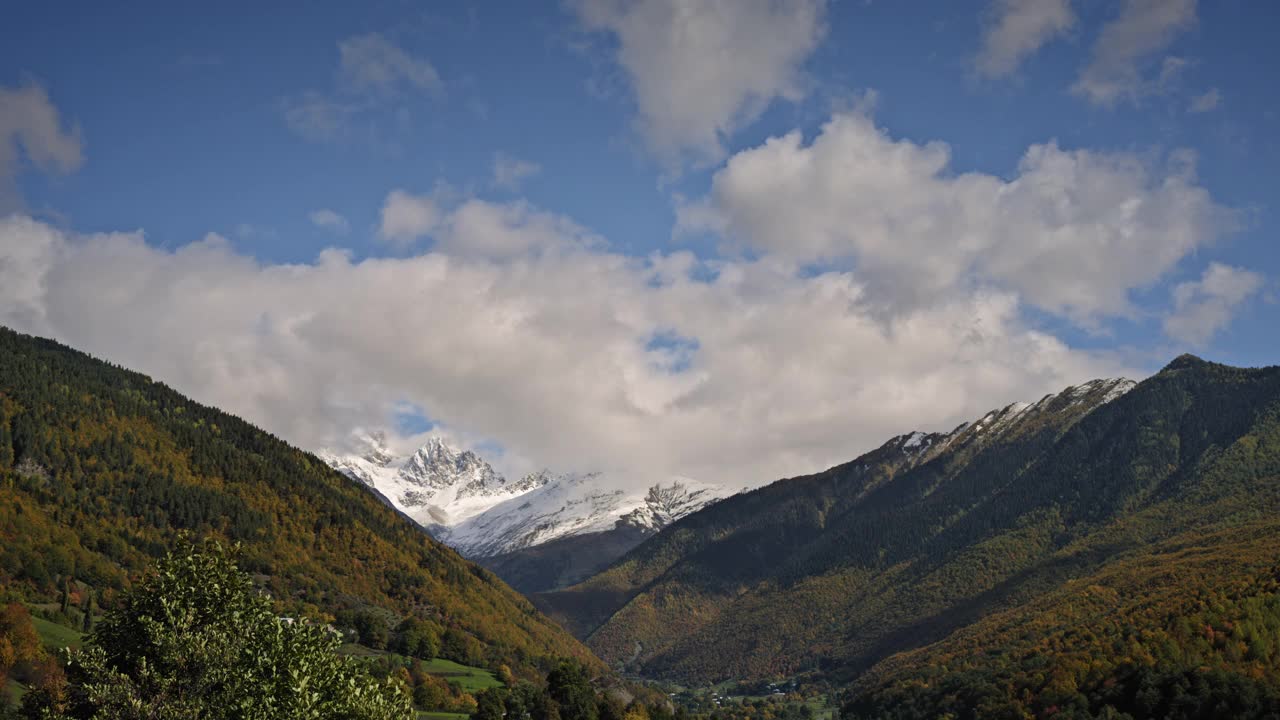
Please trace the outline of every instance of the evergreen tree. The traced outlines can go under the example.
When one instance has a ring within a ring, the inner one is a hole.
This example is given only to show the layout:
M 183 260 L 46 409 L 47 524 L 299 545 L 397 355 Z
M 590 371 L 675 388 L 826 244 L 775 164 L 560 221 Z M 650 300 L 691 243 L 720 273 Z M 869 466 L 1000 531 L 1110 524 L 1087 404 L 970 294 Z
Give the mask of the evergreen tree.
M 70 590 L 71 578 L 65 578 L 62 585 L 60 599 L 60 611 L 64 617 L 68 616 L 70 608 Z
M 87 633 L 91 632 L 94 627 L 94 621 L 92 603 L 92 589 L 86 589 L 85 595 L 82 607 L 82 632 Z

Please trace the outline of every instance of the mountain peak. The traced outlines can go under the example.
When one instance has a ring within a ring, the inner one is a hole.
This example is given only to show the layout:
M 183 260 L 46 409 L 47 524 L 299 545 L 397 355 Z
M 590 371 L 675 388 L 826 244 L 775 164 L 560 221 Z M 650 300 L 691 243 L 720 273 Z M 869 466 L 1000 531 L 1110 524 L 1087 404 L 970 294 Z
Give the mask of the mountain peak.
M 1185 353 L 1178 356 L 1164 367 L 1161 372 L 1205 367 L 1210 363 L 1190 353 Z
M 658 483 L 649 487 L 641 505 L 618 519 L 619 525 L 627 525 L 650 532 L 655 532 L 683 517 L 725 497 L 730 493 L 720 486 L 705 485 L 687 478 L 673 478 L 669 484 Z
M 425 443 L 420 447 L 417 453 L 433 459 L 447 459 L 451 460 L 458 457 L 463 454 L 463 451 L 449 442 L 441 436 L 434 435 L 429 437 Z

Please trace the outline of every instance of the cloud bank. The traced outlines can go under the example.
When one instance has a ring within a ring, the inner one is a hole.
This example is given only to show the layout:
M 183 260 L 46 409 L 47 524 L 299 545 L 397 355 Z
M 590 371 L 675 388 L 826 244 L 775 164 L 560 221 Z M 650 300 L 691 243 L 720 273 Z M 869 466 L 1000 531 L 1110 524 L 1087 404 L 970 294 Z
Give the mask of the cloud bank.
M 715 232 L 732 252 L 712 261 L 678 249 L 636 257 L 617 252 L 586 227 L 525 202 L 390 191 L 378 232 L 398 255 L 361 259 L 332 248 L 308 263 L 268 264 L 238 252 L 216 233 L 173 250 L 152 246 L 141 233 L 77 234 L 16 213 L 0 221 L 0 324 L 51 337 L 144 372 L 311 449 L 341 444 L 353 428 L 387 426 L 406 407 L 417 408 L 456 438 L 506 449 L 498 464 L 513 473 L 539 466 L 604 472 L 641 485 L 676 474 L 740 487 L 830 467 L 909 429 L 947 429 L 1004 403 L 1036 397 L 1089 378 L 1127 373 L 1122 357 L 1075 348 L 1028 320 L 1034 309 L 1088 327 L 1134 313 L 1129 293 L 1160 281 L 1189 255 L 1231 231 L 1234 217 L 1197 184 L 1191 157 L 1177 152 L 1160 161 L 1035 144 L 1008 178 L 950 171 L 947 145 L 894 139 L 862 111 L 835 115 L 811 142 L 792 132 L 737 153 L 714 175 L 710 193 L 679 210 L 684 231 Z M 1258 288 L 1262 279 L 1243 269 L 1212 265 L 1201 280 L 1178 286 L 1165 328 L 1170 335 L 1196 342 L 1211 337 Z
M 434 251 L 404 258 L 352 261 L 343 251 L 327 251 L 310 264 L 268 265 L 238 254 L 216 234 L 172 252 L 151 247 L 140 234 L 73 235 L 20 215 L 0 221 L 0 323 L 55 338 L 155 376 L 198 398 L 243 416 L 307 448 L 340 443 L 351 428 L 383 425 L 408 400 L 461 436 L 498 442 L 514 457 L 559 467 L 605 469 L 641 482 L 676 473 L 740 486 L 819 469 L 852 457 L 889 436 L 918 426 L 947 427 L 999 404 L 1121 369 L 1109 357 L 1077 351 L 1022 322 L 1017 295 L 992 289 L 964 292 L 885 321 L 868 310 L 870 288 L 852 272 L 802 273 L 782 259 L 704 263 L 683 251 L 641 259 L 610 253 L 568 231 L 572 222 L 526 207 L 467 201 L 447 219 L 453 247 L 494 245 L 493 234 L 527 237 L 523 252 L 471 257 Z M 655 337 L 689 338 L 677 348 Z

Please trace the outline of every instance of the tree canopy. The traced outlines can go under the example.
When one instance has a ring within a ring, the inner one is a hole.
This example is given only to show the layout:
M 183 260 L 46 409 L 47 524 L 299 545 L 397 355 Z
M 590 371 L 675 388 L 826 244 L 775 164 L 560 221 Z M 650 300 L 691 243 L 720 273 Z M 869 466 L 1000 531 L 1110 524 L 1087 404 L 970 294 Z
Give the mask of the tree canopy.
M 198 547 L 189 546 L 163 558 L 154 574 L 123 594 L 118 606 L 105 614 L 90 637 L 90 644 L 69 656 L 66 687 L 42 693 L 28 704 L 28 715 L 53 720 L 240 720 L 277 718 L 284 720 L 400 720 L 413 717 L 410 699 L 399 684 L 370 676 L 364 666 L 336 654 L 340 641 L 326 626 L 275 616 L 268 598 L 256 591 L 248 575 L 237 570 L 230 550 L 215 542 Z

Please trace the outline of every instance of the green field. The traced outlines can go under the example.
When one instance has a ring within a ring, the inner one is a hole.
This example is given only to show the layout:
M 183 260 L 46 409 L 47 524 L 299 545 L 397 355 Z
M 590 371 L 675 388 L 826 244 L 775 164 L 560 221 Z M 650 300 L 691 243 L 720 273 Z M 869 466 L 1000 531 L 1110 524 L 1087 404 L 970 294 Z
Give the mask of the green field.
M 423 662 L 423 669 L 429 674 L 437 676 L 451 682 L 456 682 L 465 691 L 471 693 L 490 688 L 500 687 L 504 684 L 489 671 L 482 668 L 463 665 L 446 659 L 438 658 Z M 388 652 L 353 643 L 344 643 L 339 649 L 339 653 L 352 657 L 378 657 L 382 656 L 403 657 Z M 434 713 L 434 720 L 458 720 L 453 713 Z
M 49 649 L 54 650 L 66 647 L 79 648 L 83 640 L 83 634 L 70 628 L 60 625 L 39 617 L 32 616 L 33 624 L 43 643 Z
M 417 720 L 466 720 L 469 716 L 465 714 L 461 713 L 435 712 L 423 711 L 418 713 Z
M 457 682 L 465 691 L 473 693 L 480 690 L 502 686 L 502 682 L 487 670 L 464 665 L 444 659 L 437 658 L 423 663 L 424 668 L 427 673 L 441 677 L 449 681 Z
M 378 657 L 392 654 L 385 651 L 378 650 L 354 643 L 343 643 L 338 650 L 339 654 L 355 657 Z

